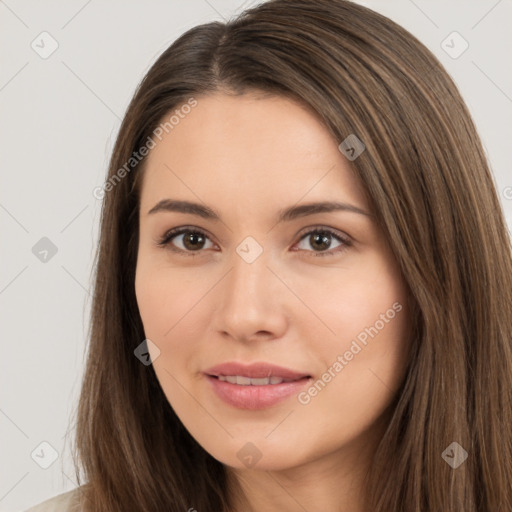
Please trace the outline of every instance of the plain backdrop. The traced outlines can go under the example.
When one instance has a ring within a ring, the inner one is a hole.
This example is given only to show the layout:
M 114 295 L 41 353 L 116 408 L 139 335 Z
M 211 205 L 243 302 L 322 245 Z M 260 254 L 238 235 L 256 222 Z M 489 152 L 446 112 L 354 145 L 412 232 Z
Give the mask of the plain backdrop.
M 0 49 L 1 167 L 0 210 L 2 258 L 0 267 L 1 355 L 0 433 L 1 447 L 0 512 L 18 511 L 76 486 L 69 448 L 64 439 L 77 400 L 83 371 L 90 300 L 92 259 L 96 246 L 101 203 L 91 192 L 104 182 L 108 160 L 125 110 L 138 82 L 163 50 L 190 27 L 216 20 L 223 21 L 259 2 L 232 0 L 149 1 L 101 0 L 44 1 L 0 0 Z M 512 119 L 512 72 L 507 55 L 512 54 L 511 0 L 436 1 L 420 0 L 375 0 L 359 2 L 380 12 L 407 28 L 433 51 L 454 78 L 473 115 L 495 175 L 496 184 L 510 227 L 512 223 L 512 177 L 509 154 Z

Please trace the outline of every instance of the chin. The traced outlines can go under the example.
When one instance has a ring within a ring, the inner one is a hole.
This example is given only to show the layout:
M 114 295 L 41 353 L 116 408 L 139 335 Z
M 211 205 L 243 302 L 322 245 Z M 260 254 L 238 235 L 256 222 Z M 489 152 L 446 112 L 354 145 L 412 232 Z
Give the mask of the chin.
M 211 450 L 203 445 L 203 448 L 214 458 L 226 466 L 238 470 L 273 471 L 280 471 L 292 468 L 305 463 L 304 454 L 297 454 L 296 443 L 285 444 L 285 440 L 276 438 L 272 443 L 264 439 L 262 440 L 256 439 L 252 441 L 251 440 L 231 439 L 230 443 L 221 447 L 217 444 Z

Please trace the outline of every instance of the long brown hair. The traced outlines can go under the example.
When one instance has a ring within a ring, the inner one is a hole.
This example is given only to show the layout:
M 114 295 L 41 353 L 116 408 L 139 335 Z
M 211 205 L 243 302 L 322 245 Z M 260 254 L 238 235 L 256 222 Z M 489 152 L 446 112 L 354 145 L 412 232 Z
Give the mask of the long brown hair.
M 163 119 L 184 104 L 217 90 L 233 95 L 254 91 L 293 98 L 315 111 L 339 143 L 353 133 L 367 146 L 365 152 L 352 163 L 393 251 L 411 294 L 414 328 L 408 372 L 395 402 L 392 417 L 375 454 L 366 486 L 368 509 L 377 512 L 420 512 L 429 511 L 504 512 L 512 509 L 512 262 L 510 240 L 484 152 L 469 113 L 454 83 L 434 56 L 416 38 L 384 16 L 345 0 L 270 0 L 226 23 L 214 22 L 192 28 L 173 43 L 157 60 L 140 84 L 126 112 L 111 159 L 102 212 L 86 368 L 77 413 L 75 465 L 85 511 L 176 511 L 222 512 L 230 509 L 225 468 L 191 437 L 169 405 L 151 365 L 145 367 L 134 355 L 134 350 L 145 338 L 134 291 L 138 233 L 140 178 L 145 160 L 129 160 L 148 142 Z M 442 456 L 454 441 L 469 454 L 456 470 Z

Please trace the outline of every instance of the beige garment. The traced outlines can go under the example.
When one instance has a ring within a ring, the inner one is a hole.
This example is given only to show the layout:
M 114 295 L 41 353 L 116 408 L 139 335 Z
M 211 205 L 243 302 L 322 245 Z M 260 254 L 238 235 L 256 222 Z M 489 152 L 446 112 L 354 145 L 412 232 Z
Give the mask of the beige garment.
M 80 492 L 79 491 L 80 487 L 76 489 L 60 494 L 51 498 L 28 509 L 24 512 L 80 512 L 81 510 L 79 499 Z

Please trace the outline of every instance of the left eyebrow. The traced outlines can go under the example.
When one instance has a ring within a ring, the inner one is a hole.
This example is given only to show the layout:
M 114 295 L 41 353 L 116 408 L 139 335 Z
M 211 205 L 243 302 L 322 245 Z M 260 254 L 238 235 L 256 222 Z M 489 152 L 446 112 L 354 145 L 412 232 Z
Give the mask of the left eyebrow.
M 320 213 L 328 213 L 336 211 L 343 211 L 355 213 L 371 217 L 369 213 L 354 205 L 348 203 L 332 201 L 325 202 L 308 203 L 290 207 L 278 212 L 278 222 L 289 221 L 293 220 L 297 218 Z
M 278 223 L 289 221 L 302 217 L 322 213 L 328 213 L 336 211 L 343 211 L 355 213 L 371 217 L 369 213 L 354 205 L 347 203 L 332 201 L 309 203 L 289 207 L 278 211 Z M 176 212 L 195 215 L 209 220 L 220 221 L 220 216 L 213 210 L 207 206 L 198 203 L 168 199 L 165 199 L 158 202 L 154 207 L 149 210 L 148 215 L 163 211 Z

